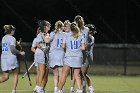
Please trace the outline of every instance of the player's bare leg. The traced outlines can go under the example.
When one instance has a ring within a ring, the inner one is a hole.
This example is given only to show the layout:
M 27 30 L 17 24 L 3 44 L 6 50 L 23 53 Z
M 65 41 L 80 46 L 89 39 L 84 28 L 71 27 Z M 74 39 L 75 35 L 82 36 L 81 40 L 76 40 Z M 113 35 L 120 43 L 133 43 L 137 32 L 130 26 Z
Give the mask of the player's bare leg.
M 9 78 L 9 72 L 7 71 L 8 72 L 3 72 L 2 76 L 0 78 L 0 83 L 7 81 Z
M 66 81 L 66 79 L 68 75 L 70 68 L 70 67 L 64 64 L 63 68 L 62 69 L 62 76 L 60 81 L 58 85 L 58 93 L 60 92 L 61 93 L 62 91 L 62 89 Z
M 17 68 L 13 70 L 12 69 L 13 75 L 13 84 L 12 93 L 16 93 L 16 88 L 18 83 L 18 79 L 19 69 Z
M 41 92 L 44 93 L 43 90 L 44 92 L 43 88 L 42 83 L 44 76 L 44 75 L 46 71 L 45 68 L 46 70 L 46 65 L 44 64 L 38 64 L 39 70 L 38 85 L 37 86 L 37 92 Z
M 72 75 L 71 84 L 70 93 L 74 93 L 74 91 L 75 79 L 73 73 L 71 73 Z
M 57 91 L 59 79 L 59 71 L 58 66 L 53 68 L 54 80 L 54 93 Z
M 39 73 L 39 69 L 37 65 L 36 67 L 36 85 L 34 89 L 32 90 L 35 92 L 36 92 L 38 83 Z
M 77 87 L 78 88 L 76 92 L 77 93 L 82 93 L 82 89 L 81 85 L 82 83 L 80 74 L 81 70 L 80 68 L 74 68 L 74 77 L 76 81 Z
M 58 76 L 58 83 L 59 83 L 62 77 L 62 67 L 59 67 L 58 70 L 59 71 Z M 58 84 L 57 85 L 58 87 Z M 64 89 L 64 86 L 63 87 Z
M 42 83 L 43 89 L 45 89 L 45 87 L 48 81 L 48 77 L 49 69 L 47 68 L 45 72 L 45 73 Z

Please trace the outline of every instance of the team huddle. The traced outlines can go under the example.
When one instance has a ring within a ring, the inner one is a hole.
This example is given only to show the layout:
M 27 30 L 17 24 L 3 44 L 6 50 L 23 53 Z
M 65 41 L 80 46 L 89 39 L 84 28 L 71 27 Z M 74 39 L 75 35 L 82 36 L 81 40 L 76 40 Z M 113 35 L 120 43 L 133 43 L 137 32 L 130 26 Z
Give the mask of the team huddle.
M 58 20 L 55 24 L 55 30 L 50 32 L 49 34 L 49 32 L 51 25 L 48 21 L 44 20 L 38 21 L 38 23 L 39 27 L 37 28 L 36 37 L 33 41 L 32 44 L 31 50 L 34 54 L 34 61 L 36 68 L 37 73 L 36 78 L 36 83 L 35 88 L 32 90 L 37 93 L 45 93 L 45 87 L 47 83 L 48 79 L 49 68 L 53 70 L 54 88 L 54 93 L 64 93 L 64 87 L 66 80 L 67 77 L 70 71 L 71 77 L 71 84 L 70 93 L 95 93 L 93 86 L 89 77 L 87 73 L 89 67 L 89 63 L 94 61 L 93 60 L 93 54 L 94 38 L 93 36 L 96 32 L 96 28 L 94 25 L 90 24 L 85 25 L 83 17 L 79 15 L 77 15 L 72 23 L 68 20 L 65 20 L 65 22 L 59 21 Z M 0 78 L 0 83 L 7 81 L 9 78 L 9 71 L 12 70 L 14 78 L 13 81 L 13 88 L 12 93 L 16 93 L 16 89 L 18 82 L 19 67 L 17 59 L 17 54 L 24 56 L 25 52 L 17 49 L 15 46 L 19 44 L 13 36 L 15 31 L 15 27 L 12 25 L 6 25 L 4 26 L 5 34 L 6 34 L 2 39 L 2 45 L 1 64 L 1 68 L 3 72 L 2 76 Z M 86 92 L 86 83 L 88 85 L 88 89 Z

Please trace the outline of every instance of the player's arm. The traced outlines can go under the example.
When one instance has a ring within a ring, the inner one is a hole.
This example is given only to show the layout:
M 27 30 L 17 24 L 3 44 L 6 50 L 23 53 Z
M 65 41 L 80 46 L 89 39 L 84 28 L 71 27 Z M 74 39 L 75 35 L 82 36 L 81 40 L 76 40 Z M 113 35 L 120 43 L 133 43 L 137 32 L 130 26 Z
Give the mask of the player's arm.
M 85 50 L 85 44 L 83 43 L 81 43 L 80 49 L 83 50 Z
M 94 44 L 94 38 L 95 37 L 91 36 L 91 40 L 93 40 L 88 44 L 91 46 L 95 45 Z
M 35 47 L 31 47 L 31 50 L 34 54 L 36 49 L 35 48 Z
M 88 48 L 89 47 L 94 45 L 94 38 L 93 37 L 89 37 L 91 38 L 91 42 L 87 43 Z
M 61 44 L 61 47 L 65 49 L 66 47 L 66 35 L 65 37 L 64 35 L 63 40 Z
M 35 38 L 32 43 L 31 50 L 34 54 L 35 53 L 36 47 L 36 40 L 38 39 Z
M 36 42 L 37 49 L 38 48 L 42 50 L 42 48 L 39 43 L 40 42 Z
M 87 44 L 84 37 L 82 36 L 80 48 L 81 50 L 85 50 L 87 46 Z
M 39 43 L 40 42 L 36 42 L 36 47 L 40 49 L 44 52 L 45 50 L 45 48 L 42 48 Z
M 61 43 L 61 47 L 64 48 L 66 47 L 66 44 L 65 43 Z
M 10 41 L 11 42 L 10 47 L 11 53 L 15 55 L 18 54 L 25 55 L 25 52 L 23 51 L 17 50 L 16 47 L 16 39 L 15 38 L 11 38 Z
M 10 45 L 10 47 L 12 54 L 17 55 L 15 54 L 19 54 L 24 55 L 25 53 L 26 52 L 22 52 L 16 49 L 14 45 Z

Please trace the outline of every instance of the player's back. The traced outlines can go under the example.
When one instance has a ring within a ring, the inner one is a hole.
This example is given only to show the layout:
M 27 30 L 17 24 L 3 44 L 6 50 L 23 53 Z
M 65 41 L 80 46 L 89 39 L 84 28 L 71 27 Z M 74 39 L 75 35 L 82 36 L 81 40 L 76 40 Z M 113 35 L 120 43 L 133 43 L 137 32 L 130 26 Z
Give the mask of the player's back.
M 85 40 L 85 42 L 87 42 L 89 30 L 89 28 L 84 26 L 84 27 L 85 28 L 81 29 L 81 33 L 83 36 Z
M 81 43 L 84 43 L 84 40 L 82 35 L 80 34 L 78 38 L 74 38 L 72 35 L 66 38 L 66 52 L 65 56 L 82 56 L 82 53 L 80 47 Z
M 64 32 L 60 31 L 61 32 L 56 32 L 54 36 L 53 41 L 51 43 L 50 51 L 55 50 L 59 50 L 64 51 L 64 50 L 61 46 L 61 44 L 63 41 L 65 34 Z
M 12 55 L 10 47 L 10 45 L 14 45 L 15 47 L 16 42 L 15 38 L 13 36 L 9 35 L 5 35 L 2 39 L 2 55 Z

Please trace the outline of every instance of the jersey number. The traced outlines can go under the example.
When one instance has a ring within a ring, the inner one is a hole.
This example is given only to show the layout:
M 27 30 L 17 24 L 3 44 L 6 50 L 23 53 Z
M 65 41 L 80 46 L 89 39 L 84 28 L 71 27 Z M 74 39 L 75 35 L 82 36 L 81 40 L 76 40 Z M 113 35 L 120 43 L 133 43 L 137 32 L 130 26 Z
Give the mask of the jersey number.
M 72 49 L 78 49 L 78 41 L 70 41 L 71 50 Z
M 57 39 L 57 48 L 60 48 L 61 46 L 61 42 L 62 44 L 63 39 Z
M 8 44 L 6 43 L 2 43 L 2 51 L 8 51 Z

